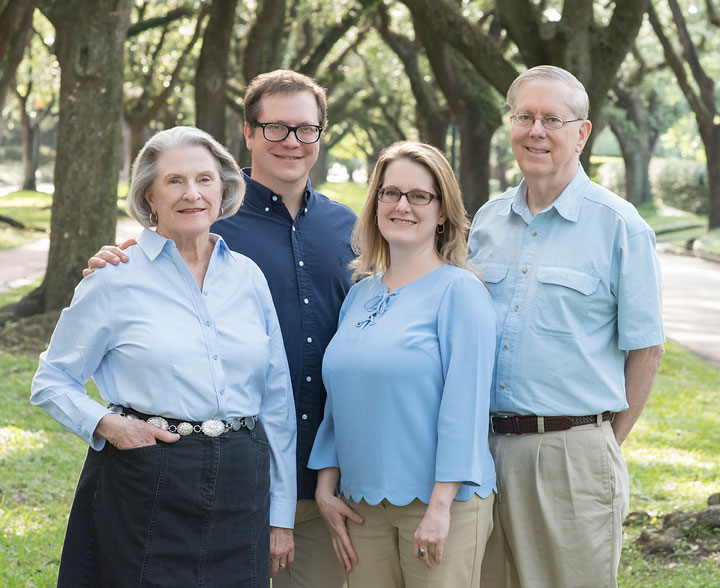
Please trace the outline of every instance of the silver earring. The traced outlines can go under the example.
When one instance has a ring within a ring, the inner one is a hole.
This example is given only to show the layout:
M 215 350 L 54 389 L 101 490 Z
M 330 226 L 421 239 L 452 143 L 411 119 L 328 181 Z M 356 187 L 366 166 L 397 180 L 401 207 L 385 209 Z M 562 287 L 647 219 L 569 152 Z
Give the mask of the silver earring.
M 158 221 L 158 217 L 156 212 L 155 211 L 151 211 L 151 213 L 149 217 L 150 223 L 153 225 L 157 225 Z

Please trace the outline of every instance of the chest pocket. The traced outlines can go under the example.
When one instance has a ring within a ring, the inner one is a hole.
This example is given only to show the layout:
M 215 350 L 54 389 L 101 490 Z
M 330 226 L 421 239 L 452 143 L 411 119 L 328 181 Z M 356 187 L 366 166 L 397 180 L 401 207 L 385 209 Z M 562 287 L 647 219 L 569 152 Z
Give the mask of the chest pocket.
M 538 270 L 536 275 L 538 283 L 533 312 L 532 329 L 538 333 L 555 336 L 572 336 L 582 331 L 583 327 L 583 320 L 591 309 L 595 299 L 594 295 L 598 288 L 600 277 L 588 272 L 572 268 L 560 266 L 541 266 Z

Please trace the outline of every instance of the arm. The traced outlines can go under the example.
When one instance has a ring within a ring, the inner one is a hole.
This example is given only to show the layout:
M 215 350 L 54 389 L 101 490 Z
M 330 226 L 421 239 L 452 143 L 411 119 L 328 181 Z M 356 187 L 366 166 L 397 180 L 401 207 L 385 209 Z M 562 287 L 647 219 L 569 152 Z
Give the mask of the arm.
M 429 569 L 441 563 L 444 550 L 444 545 L 449 533 L 450 523 L 450 508 L 460 487 L 460 482 L 436 482 L 425 514 L 414 535 L 413 548 L 416 556 L 420 557 L 418 549 L 422 548 L 427 554 L 422 560 Z
M 352 545 L 347 529 L 346 522 L 348 518 L 357 524 L 362 524 L 364 519 L 334 493 L 340 478 L 340 470 L 336 466 L 319 470 L 316 492 L 316 502 L 330 532 L 335 552 L 339 562 L 344 570 L 351 571 L 353 566 L 359 561 Z
M 270 526 L 270 543 L 271 565 L 271 577 L 274 577 L 281 568 L 294 561 L 294 546 L 293 533 L 291 529 Z
M 128 239 L 117 247 L 113 246 L 104 246 L 88 260 L 88 267 L 82 273 L 83 277 L 87 277 L 88 275 L 92 274 L 95 268 L 100 268 L 105 267 L 107 261 L 113 265 L 117 265 L 121 262 L 125 263 L 129 259 L 123 250 L 137 243 L 135 239 Z
M 625 364 L 625 377 L 626 395 L 629 408 L 625 411 L 617 414 L 612 425 L 615 437 L 620 446 L 627 437 L 638 419 L 649 397 L 655 376 L 659 368 L 661 358 L 664 353 L 664 345 L 655 346 L 629 351 Z

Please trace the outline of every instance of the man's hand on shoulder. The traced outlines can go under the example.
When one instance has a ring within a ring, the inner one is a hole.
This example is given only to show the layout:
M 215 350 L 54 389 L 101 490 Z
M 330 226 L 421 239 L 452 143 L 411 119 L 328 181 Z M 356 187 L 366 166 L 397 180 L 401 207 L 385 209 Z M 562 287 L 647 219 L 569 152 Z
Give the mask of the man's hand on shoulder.
M 127 240 L 118 246 L 104 246 L 88 260 L 88 268 L 82 271 L 83 278 L 93 273 L 94 269 L 104 267 L 108 262 L 114 265 L 127 262 L 129 258 L 124 250 L 131 246 L 137 244 L 136 240 L 131 238 Z

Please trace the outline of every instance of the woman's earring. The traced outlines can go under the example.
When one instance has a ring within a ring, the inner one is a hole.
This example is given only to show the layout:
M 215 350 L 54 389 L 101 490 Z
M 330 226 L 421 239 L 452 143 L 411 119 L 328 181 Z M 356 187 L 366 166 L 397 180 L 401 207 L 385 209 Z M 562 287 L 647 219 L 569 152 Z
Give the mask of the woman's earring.
M 158 221 L 158 217 L 156 212 L 155 211 L 151 211 L 151 213 L 149 217 L 150 223 L 153 225 L 157 225 Z
M 442 225 L 437 225 L 436 230 L 438 235 L 439 234 L 443 234 L 445 231 L 445 224 L 440 224 Z M 440 230 L 441 229 L 443 230 Z

